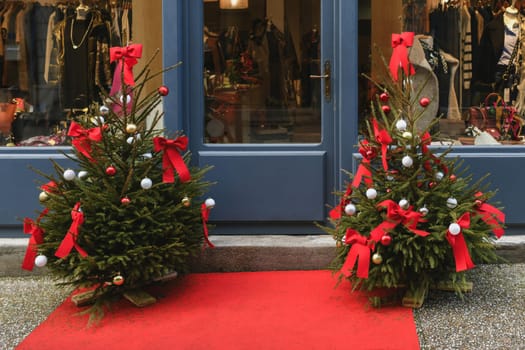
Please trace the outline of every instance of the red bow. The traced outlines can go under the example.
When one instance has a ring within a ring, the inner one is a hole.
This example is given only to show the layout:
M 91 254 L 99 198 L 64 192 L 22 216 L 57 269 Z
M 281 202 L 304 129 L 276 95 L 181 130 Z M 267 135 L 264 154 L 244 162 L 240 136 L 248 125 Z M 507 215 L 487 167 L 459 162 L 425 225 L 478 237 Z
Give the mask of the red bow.
M 490 226 L 492 227 L 493 231 L 497 238 L 499 238 L 504 235 L 504 230 L 502 226 L 505 221 L 505 214 L 498 209 L 493 206 L 486 203 L 478 199 L 482 202 L 478 205 L 476 210 L 479 215 L 481 215 L 482 220 Z M 476 198 L 480 198 L 483 194 L 482 192 L 477 192 L 475 195 Z
M 134 65 L 138 63 L 138 59 L 142 57 L 142 45 L 138 44 L 134 44 L 124 47 L 110 47 L 110 61 L 113 62 L 119 59 L 119 61 L 115 70 L 113 84 L 110 95 L 114 95 L 122 88 L 121 75 L 123 73 L 124 83 L 129 86 L 134 86 L 135 84 L 133 73 L 132 69 Z
M 441 164 L 441 163 L 440 159 L 430 152 L 429 147 L 431 143 L 431 136 L 429 132 L 428 131 L 421 135 L 421 146 L 422 152 L 424 155 L 428 155 L 434 162 L 436 165 L 440 165 L 445 175 L 448 173 L 448 168 L 445 164 Z M 432 170 L 430 163 L 427 160 L 424 165 L 424 166 L 427 171 L 431 172 Z
M 55 191 L 57 187 L 57 184 L 53 181 L 48 182 L 48 183 L 41 186 L 41 189 L 46 192 L 50 193 Z
M 388 132 L 384 129 L 379 130 L 379 125 L 376 119 L 372 119 L 374 134 L 375 137 L 377 142 L 381 144 L 382 157 L 382 161 L 383 167 L 385 171 L 388 171 L 387 156 L 387 146 L 393 141 L 391 137 Z
M 472 268 L 475 266 L 470 257 L 467 245 L 462 232 L 457 235 L 452 235 L 448 229 L 447 231 L 446 237 L 448 241 L 452 248 L 455 260 L 456 267 L 456 271 L 459 272 Z M 459 219 L 456 223 L 462 228 L 470 228 L 470 213 L 466 211 Z
M 357 261 L 357 277 L 362 278 L 368 278 L 370 259 L 370 253 L 374 245 L 364 236 L 363 236 L 357 231 L 353 229 L 348 229 L 346 233 L 345 242 L 347 244 L 352 244 L 346 259 L 340 271 L 347 277 L 351 276 L 353 269 Z
M 201 208 L 201 213 L 203 225 L 205 241 L 210 248 L 214 248 L 215 247 L 211 241 L 209 239 L 209 234 L 207 226 L 207 221 L 208 223 L 210 209 L 207 207 L 205 203 L 202 203 Z
M 85 129 L 79 124 L 73 121 L 68 132 L 68 136 L 75 137 L 72 141 L 73 146 L 81 153 L 87 158 L 92 161 L 94 160 L 91 155 L 91 146 L 92 142 L 98 142 L 102 140 L 102 128 L 98 127 L 93 128 L 89 129 Z
M 37 255 L 37 246 L 44 242 L 44 230 L 40 227 L 38 225 L 43 216 L 47 214 L 48 210 L 49 209 L 45 209 L 40 215 L 36 222 L 29 218 L 25 218 L 24 221 L 23 232 L 31 235 L 26 251 L 22 265 L 22 268 L 29 271 L 33 270 L 35 259 Z
M 371 160 L 373 160 L 377 155 L 375 148 L 371 147 L 367 140 L 363 140 L 360 145 L 359 151 L 363 157 L 363 159 L 360 164 L 352 182 L 351 185 L 348 185 L 345 194 L 341 199 L 339 205 L 331 210 L 329 214 L 330 217 L 335 220 L 340 219 L 344 210 L 344 207 L 352 191 L 352 187 L 355 188 L 359 187 L 363 176 L 366 185 L 370 187 L 373 183 L 372 179 L 372 175 L 370 171 L 368 166 Z
M 426 231 L 417 229 L 417 224 L 425 221 L 422 217 L 421 213 L 413 211 L 411 207 L 406 210 L 400 207 L 398 204 L 391 200 L 385 200 L 377 205 L 378 208 L 383 207 L 387 208 L 387 220 L 380 224 L 372 230 L 370 236 L 372 240 L 378 242 L 384 234 L 395 228 L 398 224 L 402 223 L 407 229 L 420 236 L 425 237 L 429 235 L 430 233 Z
M 153 139 L 155 152 L 164 151 L 163 158 L 163 182 L 168 183 L 174 183 L 174 169 L 176 169 L 182 183 L 189 181 L 191 177 L 190 173 L 182 157 L 179 153 L 187 149 L 188 139 L 186 136 L 180 136 L 173 140 L 166 139 L 162 137 L 156 137 Z
M 408 47 L 412 46 L 414 38 L 414 32 L 404 32 L 400 34 L 392 33 L 392 39 L 391 43 L 393 50 L 389 66 L 390 70 L 395 81 L 399 80 L 398 79 L 398 71 L 401 67 L 406 75 L 414 75 L 415 71 L 414 67 L 410 64 L 408 56 Z
M 79 226 L 84 222 L 84 218 L 83 214 L 80 210 L 80 202 L 77 202 L 71 212 L 72 223 L 66 235 L 55 253 L 55 257 L 62 258 L 68 256 L 72 249 L 74 247 L 82 257 L 88 256 L 87 252 L 78 245 L 77 241 L 79 230 Z

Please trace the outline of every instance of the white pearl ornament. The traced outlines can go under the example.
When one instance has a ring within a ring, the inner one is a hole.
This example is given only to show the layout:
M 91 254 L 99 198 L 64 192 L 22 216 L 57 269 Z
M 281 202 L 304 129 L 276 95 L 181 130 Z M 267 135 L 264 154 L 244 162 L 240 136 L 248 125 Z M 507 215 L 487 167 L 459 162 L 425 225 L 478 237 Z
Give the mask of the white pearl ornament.
M 140 184 L 143 189 L 150 189 L 152 186 L 152 181 L 151 179 L 146 177 L 142 179 Z
M 47 263 L 47 257 L 44 255 L 38 255 L 35 259 L 35 266 L 40 267 L 44 267 Z
M 368 199 L 374 199 L 376 198 L 378 193 L 377 192 L 374 188 L 369 188 L 368 190 L 367 188 L 366 195 Z
M 407 124 L 405 120 L 401 119 L 396 122 L 396 127 L 399 131 L 403 132 L 406 131 L 407 127 Z
M 205 200 L 205 204 L 206 208 L 210 208 L 210 209 L 214 207 L 215 205 L 215 200 L 212 198 L 208 198 Z
M 456 223 L 452 223 L 451 225 L 450 223 L 448 230 L 450 233 L 450 234 L 455 236 L 461 233 L 461 229 L 460 225 Z
M 347 215 L 351 215 L 355 214 L 356 210 L 356 209 L 355 205 L 350 203 L 346 205 L 344 210 Z
M 402 162 L 403 166 L 408 168 L 412 166 L 413 164 L 413 159 L 409 156 L 407 155 L 402 158 Z
M 76 176 L 75 172 L 71 169 L 68 169 L 64 171 L 63 176 L 66 181 L 72 181 Z
M 453 209 L 458 205 L 457 199 L 456 199 L 452 197 L 447 199 L 446 204 L 448 208 Z
M 401 208 L 406 209 L 409 207 L 409 201 L 406 199 L 401 199 L 398 204 Z
M 77 175 L 79 179 L 83 179 L 83 178 L 87 177 L 88 173 L 87 171 L 79 171 L 78 175 Z

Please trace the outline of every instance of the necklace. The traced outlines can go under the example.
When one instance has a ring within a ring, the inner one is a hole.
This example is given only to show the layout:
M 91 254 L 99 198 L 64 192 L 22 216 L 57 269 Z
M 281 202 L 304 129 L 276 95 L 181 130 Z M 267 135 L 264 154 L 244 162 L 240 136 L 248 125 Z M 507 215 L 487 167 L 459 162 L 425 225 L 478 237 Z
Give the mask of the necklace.
M 75 22 L 75 18 L 73 17 L 70 27 L 70 38 L 73 49 L 78 49 L 83 44 L 89 33 L 93 22 L 93 15 L 84 34 L 83 35 L 81 40 L 79 44 L 75 44 L 73 38 L 73 29 Z

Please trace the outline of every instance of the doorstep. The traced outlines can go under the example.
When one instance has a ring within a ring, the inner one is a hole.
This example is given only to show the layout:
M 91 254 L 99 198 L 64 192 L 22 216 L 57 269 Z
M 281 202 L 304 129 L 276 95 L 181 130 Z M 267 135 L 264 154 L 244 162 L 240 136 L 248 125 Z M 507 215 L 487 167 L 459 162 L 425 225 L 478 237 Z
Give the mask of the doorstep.
M 191 267 L 193 272 L 230 272 L 276 270 L 307 270 L 324 269 L 329 265 L 335 254 L 335 245 L 331 236 L 325 235 L 213 235 L 209 238 L 216 247 L 204 249 L 201 256 L 192 260 Z M 0 277 L 7 276 L 24 276 L 47 273 L 45 268 L 40 269 L 36 267 L 33 272 L 23 271 L 20 266 L 26 250 L 28 239 L 22 238 L 1 238 L 0 243 Z M 510 235 L 503 237 L 496 242 L 497 254 L 511 263 L 525 263 L 525 235 Z

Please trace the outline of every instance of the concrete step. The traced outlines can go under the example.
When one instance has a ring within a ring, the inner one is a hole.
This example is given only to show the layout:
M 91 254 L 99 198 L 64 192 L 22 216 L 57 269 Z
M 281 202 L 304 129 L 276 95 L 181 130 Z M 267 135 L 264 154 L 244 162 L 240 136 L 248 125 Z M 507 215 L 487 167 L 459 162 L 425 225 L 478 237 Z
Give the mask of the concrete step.
M 250 271 L 279 270 L 304 270 L 323 269 L 327 267 L 335 255 L 335 245 L 333 239 L 327 235 L 263 235 L 245 236 L 215 235 L 210 237 L 216 247 L 212 249 L 205 249 L 200 256 L 192 261 L 191 265 L 194 272 L 227 272 Z M 28 239 L 0 239 L 0 276 L 20 276 L 46 273 L 46 268 L 35 268 L 33 272 L 24 271 L 20 268 L 27 246 Z M 525 263 L 525 235 L 511 235 L 502 237 L 496 244 L 497 254 L 511 263 Z

